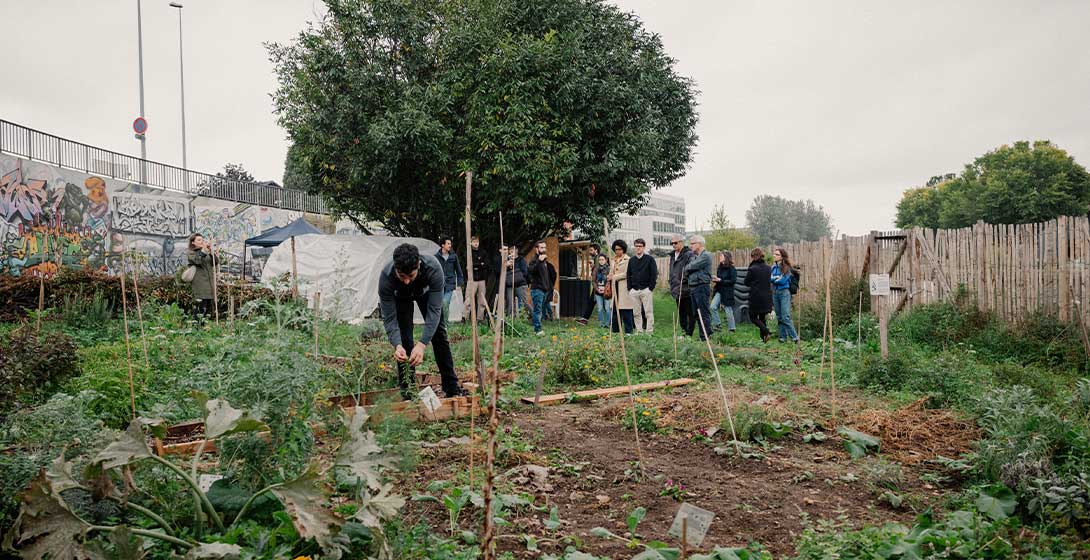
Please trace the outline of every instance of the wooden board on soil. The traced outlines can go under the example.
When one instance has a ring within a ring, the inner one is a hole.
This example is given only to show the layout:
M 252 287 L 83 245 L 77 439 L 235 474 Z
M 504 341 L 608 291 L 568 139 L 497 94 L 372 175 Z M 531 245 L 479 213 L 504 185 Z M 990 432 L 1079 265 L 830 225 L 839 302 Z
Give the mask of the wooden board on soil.
M 191 421 L 173 425 L 168 427 L 164 438 L 153 438 L 153 448 L 155 453 L 160 456 L 175 455 L 190 455 L 195 453 L 204 441 L 203 453 L 214 453 L 218 450 L 215 440 L 204 440 L 204 421 Z M 267 441 L 271 438 L 270 432 L 261 432 L 257 435 Z
M 571 401 L 590 400 L 628 394 L 630 389 L 628 385 L 601 389 L 579 391 L 572 393 L 564 393 L 541 396 L 537 401 L 537 405 L 554 405 Z M 696 381 L 690 378 L 680 378 L 659 382 L 655 382 L 632 385 L 631 391 L 636 392 L 661 389 L 686 385 Z M 522 397 L 522 403 L 535 404 L 535 397 Z
M 464 397 L 441 398 L 439 408 L 434 411 L 429 411 L 423 404 L 412 401 L 403 401 L 380 404 L 366 405 L 362 407 L 370 417 L 375 420 L 381 419 L 383 414 L 395 414 L 409 421 L 436 421 L 467 417 L 472 414 L 481 415 L 482 411 L 478 396 Z M 354 402 L 341 407 L 350 412 L 354 406 Z

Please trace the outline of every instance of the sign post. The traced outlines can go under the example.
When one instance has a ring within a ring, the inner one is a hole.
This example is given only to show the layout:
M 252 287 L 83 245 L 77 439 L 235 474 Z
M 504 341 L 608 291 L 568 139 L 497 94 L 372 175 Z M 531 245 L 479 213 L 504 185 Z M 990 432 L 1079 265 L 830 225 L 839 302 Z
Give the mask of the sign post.
M 869 274 L 869 287 L 871 296 L 877 298 L 878 304 L 879 327 L 880 333 L 880 346 L 883 359 L 887 359 L 889 354 L 888 343 L 888 316 L 889 312 L 886 298 L 890 295 L 891 291 L 889 274 Z

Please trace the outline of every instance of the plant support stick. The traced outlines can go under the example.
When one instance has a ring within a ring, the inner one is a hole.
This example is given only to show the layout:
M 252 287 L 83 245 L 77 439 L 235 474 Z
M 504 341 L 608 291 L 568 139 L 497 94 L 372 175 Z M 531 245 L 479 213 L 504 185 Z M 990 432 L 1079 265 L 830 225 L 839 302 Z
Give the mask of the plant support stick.
M 123 329 L 125 341 L 127 360 L 129 385 L 132 416 L 135 419 L 137 415 L 135 404 L 135 394 L 133 368 L 131 357 L 131 348 L 127 315 L 127 297 L 125 271 L 126 262 L 124 249 L 121 254 L 121 260 L 120 277 L 123 313 Z
M 716 375 L 716 377 L 724 408 L 724 413 L 728 421 L 731 431 L 733 441 L 737 442 L 737 437 L 732 415 L 730 411 L 728 401 L 725 390 L 720 371 L 717 364 L 717 360 L 704 326 L 702 314 L 698 308 L 697 310 L 698 320 L 706 342 Z
M 497 408 L 499 397 L 499 385 L 500 381 L 499 370 L 500 358 L 502 354 L 502 344 L 505 319 L 504 312 L 505 297 L 497 299 L 497 328 L 494 333 L 491 388 L 491 398 L 489 411 L 488 438 L 486 450 L 486 476 L 484 490 L 484 528 L 482 534 L 482 552 L 484 560 L 494 560 L 495 521 L 493 513 L 495 467 L 496 435 L 499 421 Z M 499 282 L 501 288 L 505 287 L 506 275 L 506 267 L 502 267 Z M 502 213 L 500 213 L 500 227 L 501 247 L 503 244 Z

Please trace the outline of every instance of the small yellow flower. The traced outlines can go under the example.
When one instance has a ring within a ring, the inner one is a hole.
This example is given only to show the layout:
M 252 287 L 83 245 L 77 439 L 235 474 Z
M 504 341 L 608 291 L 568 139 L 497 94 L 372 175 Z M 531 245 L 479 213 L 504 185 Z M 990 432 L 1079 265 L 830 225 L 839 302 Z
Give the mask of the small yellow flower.
M 651 412 L 647 410 L 645 410 L 644 412 L 643 410 L 643 415 L 646 416 L 650 416 Z
M 554 336 L 551 336 L 551 340 L 554 342 L 557 342 L 558 338 L 556 335 L 552 335 Z
M 717 353 L 717 357 L 718 359 L 722 359 L 726 356 L 722 353 Z
M 379 365 L 380 369 L 385 370 L 387 369 L 387 364 L 384 363 L 380 363 Z
M 771 383 L 775 382 L 776 380 L 775 378 L 771 376 L 767 376 L 765 379 L 766 382 Z
M 311 560 L 311 557 L 309 556 L 297 556 L 297 557 L 292 560 Z
M 804 379 L 807 377 L 807 373 L 804 371 L 800 371 L 799 374 L 800 379 Z

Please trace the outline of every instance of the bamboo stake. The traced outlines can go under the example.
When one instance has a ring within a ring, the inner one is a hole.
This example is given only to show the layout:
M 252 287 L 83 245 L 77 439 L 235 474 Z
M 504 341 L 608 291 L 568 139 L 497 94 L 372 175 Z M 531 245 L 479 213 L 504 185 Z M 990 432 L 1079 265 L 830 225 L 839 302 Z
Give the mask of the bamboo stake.
M 219 262 L 216 256 L 214 243 L 210 243 L 210 253 L 212 258 L 213 276 L 212 283 L 214 318 L 217 325 L 219 324 L 218 299 Z
M 295 236 L 291 236 L 291 254 L 292 276 L 292 298 L 294 299 L 298 297 L 297 268 Z
M 466 256 L 467 285 L 474 283 L 475 279 L 473 269 L 473 252 L 471 240 L 472 234 L 472 220 L 471 207 L 473 171 L 466 170 L 465 206 Z M 477 376 L 479 388 L 485 386 L 484 373 L 479 345 L 477 293 L 475 288 L 471 305 L 471 317 L 473 360 Z M 474 467 L 475 413 L 472 395 L 470 399 L 471 413 L 471 419 L 469 453 L 470 465 L 469 469 L 470 487 L 474 482 Z
M 620 318 L 619 299 L 619 281 L 609 280 L 614 283 L 614 307 L 618 329 L 618 335 L 626 377 L 627 386 L 636 444 L 637 458 L 641 473 L 645 473 L 644 461 L 642 454 L 634 395 L 626 352 L 624 327 Z
M 133 265 L 133 283 L 138 319 L 138 323 L 140 327 L 142 348 L 145 362 L 146 372 L 150 374 L 150 363 L 145 329 L 142 316 L 142 308 L 139 290 L 138 278 L 139 270 L 139 266 Z
M 857 319 L 857 347 L 860 359 L 862 354 L 861 339 L 861 312 L 863 296 L 863 292 L 861 289 L 859 292 L 858 310 Z
M 125 272 L 126 262 L 124 250 L 121 251 L 121 265 L 120 274 L 122 301 L 123 319 L 123 329 L 126 348 L 131 407 L 133 418 L 136 419 L 134 376 L 131 355 L 131 348 L 127 315 L 127 297 Z M 124 249 L 124 243 L 122 247 Z
M 836 394 L 835 371 L 834 353 L 833 328 L 831 313 L 831 272 L 827 267 L 826 272 L 826 321 L 828 325 L 829 355 L 829 362 L 831 383 L 832 415 L 834 422 L 836 418 Z M 835 254 L 835 237 L 832 242 L 832 249 Z
M 316 358 L 320 358 L 319 348 L 320 316 L 320 303 L 321 293 L 316 291 L 314 299 L 314 317 L 313 321 L 314 331 L 314 355 Z
M 724 413 L 728 420 L 732 436 L 732 441 L 737 442 L 737 437 L 732 415 L 730 411 L 727 397 L 715 354 L 712 347 L 706 330 L 704 326 L 702 314 L 697 308 L 698 321 L 699 319 L 701 330 L 704 334 L 705 339 L 715 372 L 718 385 L 724 408 Z
M 688 515 L 682 518 L 681 543 L 680 560 L 684 560 L 687 558 L 688 550 L 687 536 L 688 522 Z
M 44 311 L 44 296 L 45 292 L 44 283 L 44 277 L 45 275 L 44 270 L 38 271 L 39 285 L 38 312 L 36 318 L 36 335 L 40 334 L 41 318 Z
M 466 250 L 467 261 L 466 265 L 467 279 L 467 285 L 474 283 L 475 279 L 473 269 L 473 252 L 471 240 L 472 234 L 472 221 L 471 208 L 473 171 L 466 171 L 465 202 L 465 216 Z M 473 300 L 470 304 L 471 310 L 472 345 L 474 366 L 477 373 L 479 387 L 484 385 L 484 373 L 482 365 L 479 343 L 477 299 L 477 293 L 474 289 Z
M 484 497 L 484 527 L 482 533 L 482 553 L 484 560 L 494 560 L 495 556 L 494 544 L 495 536 L 495 524 L 493 510 L 495 467 L 496 435 L 499 421 L 497 411 L 497 406 L 499 398 L 499 385 L 500 381 L 498 371 L 502 350 L 503 335 L 505 318 L 504 313 L 505 296 L 497 300 L 497 317 L 496 322 L 499 328 L 494 333 L 491 390 L 491 396 L 486 453 L 486 477 L 483 491 Z M 505 287 L 506 275 L 506 265 L 501 270 L 499 281 L 501 288 Z M 503 244 L 502 211 L 500 214 L 500 227 L 501 247 Z

